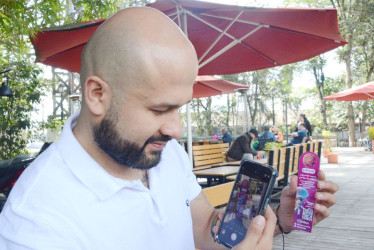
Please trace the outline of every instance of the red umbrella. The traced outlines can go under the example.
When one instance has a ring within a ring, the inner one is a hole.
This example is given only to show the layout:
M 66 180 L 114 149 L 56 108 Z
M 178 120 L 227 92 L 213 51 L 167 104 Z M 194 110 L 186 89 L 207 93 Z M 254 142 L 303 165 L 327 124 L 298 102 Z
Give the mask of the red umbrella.
M 325 100 L 336 101 L 350 101 L 367 100 L 374 99 L 374 81 L 372 81 L 367 83 L 336 93 L 329 96 L 324 97 Z
M 346 43 L 344 39 L 339 33 L 337 18 L 337 13 L 335 9 L 319 9 L 315 8 L 297 9 L 252 8 L 226 5 L 188 0 L 167 0 L 156 2 L 148 6 L 158 9 L 166 14 L 182 28 L 193 44 L 198 54 L 200 64 L 199 75 L 230 74 L 267 68 L 286 64 L 303 60 L 333 49 Z M 96 29 L 104 20 L 93 21 L 63 26 L 45 30 L 38 33 L 31 39 L 37 55 L 37 61 L 45 64 L 75 72 L 80 72 L 80 54 L 85 44 Z
M 193 98 L 197 98 L 214 96 L 217 95 L 233 93 L 237 91 L 239 89 L 247 89 L 250 87 L 247 85 L 245 85 L 232 82 L 220 79 L 210 76 L 197 76 L 195 80 L 195 84 L 193 86 Z

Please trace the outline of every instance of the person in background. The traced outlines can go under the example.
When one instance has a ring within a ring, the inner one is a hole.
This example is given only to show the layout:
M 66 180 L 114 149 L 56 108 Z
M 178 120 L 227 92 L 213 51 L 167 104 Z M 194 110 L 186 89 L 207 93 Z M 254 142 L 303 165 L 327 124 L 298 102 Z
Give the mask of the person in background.
M 230 146 L 232 141 L 232 136 L 230 132 L 229 132 L 227 128 L 222 128 L 222 132 L 223 136 L 222 139 L 223 143 L 229 143 Z
M 300 114 L 298 118 L 298 120 L 295 130 L 296 133 L 298 130 L 298 128 L 300 123 L 304 123 L 305 124 L 304 126 L 307 131 L 308 134 L 307 135 L 311 141 L 312 139 L 312 130 L 311 125 L 309 121 L 306 117 L 305 114 Z
M 276 142 L 281 143 L 283 143 L 284 139 L 283 137 L 283 133 L 280 131 L 278 129 L 276 125 L 273 125 L 271 128 L 272 133 L 273 133 L 276 140 Z
M 263 132 L 259 135 L 259 139 L 264 139 L 274 142 L 276 142 L 276 140 L 275 136 L 270 130 L 269 126 L 264 126 Z
M 365 149 L 365 151 L 372 151 L 372 141 L 370 137 L 368 136 L 364 138 L 363 141 Z M 374 119 L 372 119 L 369 125 L 369 127 L 374 127 Z
M 227 154 L 228 157 L 230 161 L 238 161 L 244 159 L 253 159 L 254 156 L 258 156 L 260 157 L 264 155 L 264 152 L 261 151 L 257 151 L 252 148 L 251 149 L 251 144 L 254 139 L 258 137 L 258 132 L 256 129 L 252 129 L 247 132 L 236 139 L 231 146 Z
M 253 148 L 259 151 L 263 150 L 266 146 L 266 143 L 272 142 L 276 142 L 276 140 L 273 133 L 271 132 L 269 126 L 264 126 L 263 128 L 263 132 L 259 135 L 258 144 L 255 146 Z
M 299 123 L 298 127 L 298 131 L 296 132 L 294 132 L 290 135 L 293 137 L 287 145 L 287 146 L 291 146 L 295 144 L 299 144 L 302 143 L 303 139 L 303 138 L 308 136 L 308 133 L 304 123 Z

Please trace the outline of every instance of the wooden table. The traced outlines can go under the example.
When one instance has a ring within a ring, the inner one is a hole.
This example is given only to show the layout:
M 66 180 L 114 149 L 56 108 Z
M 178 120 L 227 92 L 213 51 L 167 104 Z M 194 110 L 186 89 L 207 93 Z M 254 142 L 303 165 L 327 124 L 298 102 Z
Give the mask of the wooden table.
M 207 186 L 211 186 L 213 177 L 218 179 L 220 184 L 224 183 L 226 178 L 226 176 L 233 175 L 237 173 L 239 169 L 239 166 L 220 166 L 222 167 L 217 167 L 196 171 L 194 171 L 194 175 L 195 174 L 197 178 L 207 178 Z
M 217 178 L 220 184 L 225 183 L 225 182 L 227 178 L 225 177 L 231 176 L 231 178 L 227 179 L 231 181 L 234 180 L 236 175 L 239 170 L 240 162 L 242 161 L 236 161 L 232 162 L 228 162 L 215 165 L 213 165 L 209 168 L 201 170 L 194 171 L 194 175 L 195 174 L 197 178 L 206 178 L 207 180 L 207 186 L 211 186 L 213 178 Z M 267 163 L 267 159 L 263 158 L 257 159 L 256 158 L 252 160 L 260 163 L 265 164 Z M 221 165 L 226 164 L 223 166 Z

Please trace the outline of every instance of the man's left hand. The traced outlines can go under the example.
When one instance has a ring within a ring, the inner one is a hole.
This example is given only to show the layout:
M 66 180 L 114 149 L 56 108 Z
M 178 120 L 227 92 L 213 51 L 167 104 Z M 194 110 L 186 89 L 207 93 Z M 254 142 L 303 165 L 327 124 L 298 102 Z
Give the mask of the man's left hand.
M 318 175 L 317 191 L 315 195 L 316 201 L 314 206 L 315 212 L 314 216 L 313 225 L 317 224 L 319 222 L 329 216 L 329 208 L 336 203 L 336 198 L 333 194 L 338 191 L 339 187 L 335 182 L 326 180 L 325 173 L 321 170 L 319 170 Z M 297 187 L 297 176 L 291 176 L 290 185 L 286 187 L 282 190 L 280 205 L 279 209 L 276 212 L 279 218 L 279 222 L 285 232 L 292 230 L 294 215 L 295 202 Z

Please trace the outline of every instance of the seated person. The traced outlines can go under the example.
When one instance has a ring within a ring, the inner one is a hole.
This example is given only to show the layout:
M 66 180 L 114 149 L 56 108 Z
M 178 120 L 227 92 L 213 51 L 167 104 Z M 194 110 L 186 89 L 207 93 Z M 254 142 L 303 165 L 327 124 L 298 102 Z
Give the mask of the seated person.
M 256 129 L 252 129 L 247 132 L 236 139 L 231 146 L 227 154 L 229 160 L 232 161 L 238 161 L 244 159 L 251 159 L 255 156 L 260 156 L 260 157 L 265 153 L 263 152 L 258 152 L 250 147 L 252 140 L 258 137 L 258 133 Z
M 264 132 L 262 132 L 259 136 L 259 142 L 257 146 L 258 147 L 253 147 L 257 150 L 262 150 L 267 142 L 276 142 L 276 141 L 275 137 L 273 133 L 269 131 L 269 126 L 265 126 L 264 128 Z
M 284 140 L 282 132 L 278 130 L 277 126 L 275 125 L 273 125 L 271 129 L 272 133 L 273 133 L 276 140 L 276 142 L 281 143 L 283 143 L 283 139 Z
M 305 126 L 305 123 L 300 123 L 298 126 L 298 131 L 296 132 L 294 132 L 290 135 L 293 137 L 290 142 L 286 145 L 289 146 L 296 144 L 301 144 L 303 140 L 304 137 L 308 137 L 308 132 Z
M 226 129 L 228 128 L 222 128 L 222 132 L 223 136 L 222 139 L 223 143 L 229 143 L 231 145 L 232 140 L 232 136 L 230 132 Z
M 263 132 L 259 135 L 259 139 L 266 139 L 274 142 L 276 141 L 275 137 L 273 133 L 269 131 L 269 129 L 270 131 L 269 126 L 265 126 L 264 128 L 264 132 Z

